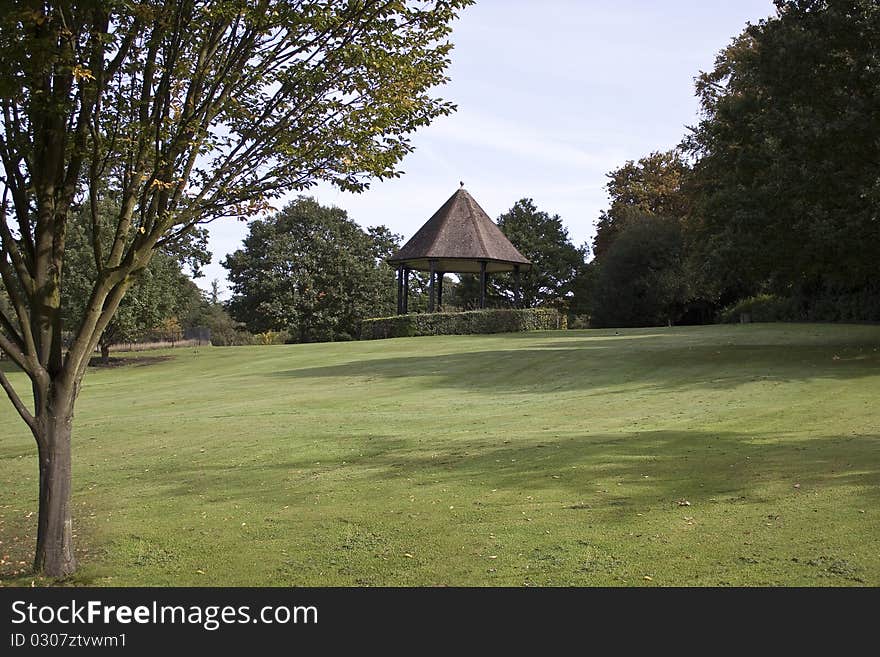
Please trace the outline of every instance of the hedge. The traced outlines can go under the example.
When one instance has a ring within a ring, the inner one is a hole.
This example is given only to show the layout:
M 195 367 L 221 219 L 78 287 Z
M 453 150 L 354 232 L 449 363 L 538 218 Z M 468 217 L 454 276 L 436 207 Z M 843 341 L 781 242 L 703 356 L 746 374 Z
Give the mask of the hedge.
M 360 337 L 362 340 L 433 335 L 480 334 L 562 329 L 566 328 L 566 317 L 554 309 L 496 309 L 446 313 L 412 314 L 362 320 Z

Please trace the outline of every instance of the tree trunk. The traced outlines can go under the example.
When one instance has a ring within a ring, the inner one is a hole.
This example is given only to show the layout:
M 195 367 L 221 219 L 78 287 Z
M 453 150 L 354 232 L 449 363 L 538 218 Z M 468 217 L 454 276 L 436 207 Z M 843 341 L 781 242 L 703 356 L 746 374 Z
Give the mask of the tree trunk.
M 110 357 L 110 344 L 100 344 L 101 355 L 101 359 L 104 364 L 108 364 Z
M 72 574 L 76 567 L 72 538 L 71 495 L 72 468 L 71 455 L 72 412 L 56 416 L 46 415 L 39 448 L 39 518 L 34 570 L 52 577 L 62 577 Z

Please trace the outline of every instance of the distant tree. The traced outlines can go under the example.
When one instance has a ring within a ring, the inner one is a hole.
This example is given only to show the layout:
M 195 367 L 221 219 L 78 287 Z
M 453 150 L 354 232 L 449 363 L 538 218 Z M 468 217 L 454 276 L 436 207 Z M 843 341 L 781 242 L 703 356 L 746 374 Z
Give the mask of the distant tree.
M 522 306 L 529 307 L 550 304 L 564 300 L 571 292 L 573 281 L 584 264 L 586 253 L 585 247 L 579 248 L 573 245 L 559 215 L 552 215 L 538 210 L 532 199 L 524 198 L 515 203 L 511 209 L 499 217 L 497 224 L 514 246 L 532 263 L 532 267 L 522 272 L 520 278 L 521 300 Z M 513 275 L 493 275 L 490 280 L 493 294 L 502 299 L 508 304 L 514 301 Z
M 176 315 L 186 308 L 198 291 L 194 284 L 182 273 L 177 262 L 168 255 L 157 253 L 148 267 L 140 273 L 116 313 L 99 340 L 102 359 L 108 362 L 110 347 L 115 344 L 136 341 L 147 337 L 150 332 L 164 325 L 170 318 L 177 322 Z
M 591 264 L 585 284 L 592 325 L 598 327 L 650 326 L 676 322 L 690 296 L 682 256 L 683 243 L 681 223 L 677 220 L 646 216 L 622 227 L 608 250 Z
M 103 362 L 108 362 L 110 349 L 113 345 L 125 342 L 133 342 L 144 337 L 166 319 L 185 312 L 189 305 L 200 300 L 198 289 L 184 272 L 183 267 L 188 266 L 196 272 L 211 259 L 206 249 L 205 236 L 201 231 L 181 238 L 174 249 L 163 249 L 157 252 L 145 268 L 133 276 L 131 287 L 98 339 L 98 344 Z M 62 320 L 66 326 L 76 326 L 83 321 L 84 310 L 99 274 L 95 261 L 90 226 L 92 219 L 84 209 L 80 208 L 70 217 L 66 238 L 66 264 L 61 299 Z M 105 202 L 94 219 L 104 229 L 99 232 L 105 243 L 103 248 L 109 249 L 111 240 L 109 232 L 111 205 Z
M 194 299 L 181 313 L 181 326 L 185 329 L 201 327 L 209 329 L 211 337 L 211 344 L 215 346 L 229 346 L 247 344 L 252 344 L 252 336 L 246 329 L 244 324 L 233 319 L 223 304 L 218 300 L 212 303 L 213 293 L 202 293 L 198 299 Z
M 448 292 L 444 292 L 444 304 L 461 310 L 473 310 L 479 308 L 479 279 L 478 275 L 470 274 L 457 274 L 459 281 L 457 285 L 451 287 Z M 487 300 L 489 306 L 495 305 L 496 300 L 492 298 L 492 289 L 491 287 L 486 291 L 489 296 Z
M 383 227 L 364 230 L 348 218 L 345 210 L 322 206 L 310 198 L 301 197 L 270 218 L 252 222 L 242 248 L 226 257 L 222 265 L 228 270 L 233 294 L 228 306 L 233 317 L 254 333 L 287 330 L 296 340 L 304 342 L 334 340 L 355 335 L 359 320 L 371 316 L 385 316 L 394 314 L 396 307 L 395 273 L 384 261 L 397 249 L 398 238 Z
M 691 275 L 684 238 L 684 227 L 689 219 L 692 205 L 691 192 L 688 183 L 690 167 L 678 149 L 663 152 L 654 152 L 636 161 L 629 161 L 607 174 L 610 205 L 600 216 L 593 244 L 594 259 L 573 284 L 573 296 L 570 309 L 573 314 L 591 316 L 591 325 L 645 325 L 675 321 L 688 308 L 702 308 L 703 303 L 694 285 L 684 283 Z M 704 313 L 695 313 L 697 321 L 705 321 Z M 614 248 L 618 239 L 624 240 L 620 247 Z M 682 298 L 685 289 L 690 298 Z
M 331 2 L 270 0 L 86 2 L 6 0 L 0 15 L 0 187 L 0 277 L 14 311 L 0 313 L 0 347 L 30 378 L 31 406 L 0 370 L 0 385 L 35 439 L 39 456 L 39 507 L 34 569 L 53 577 L 75 571 L 71 509 L 71 445 L 74 408 L 89 358 L 125 295 L 154 255 L 200 224 L 219 218 L 252 216 L 266 210 L 271 199 L 324 181 L 348 191 L 362 191 L 372 179 L 399 176 L 398 163 L 412 150 L 409 134 L 455 108 L 432 93 L 447 77 L 450 24 L 469 0 Z M 115 202 L 108 250 L 97 221 L 90 224 L 94 260 L 99 273 L 75 326 L 64 325 L 61 309 L 66 263 L 65 239 L 72 207 L 81 202 L 94 218 L 107 198 Z
M 610 207 L 601 213 L 593 246 L 593 256 L 599 258 L 607 251 L 616 237 L 629 222 L 648 217 L 659 217 L 684 219 L 689 213 L 691 202 L 684 183 L 690 167 L 677 149 L 664 152 L 655 152 L 636 161 L 628 161 L 622 166 L 607 174 L 609 180 L 606 186 L 610 199 Z
M 177 342 L 181 340 L 183 336 L 183 330 L 177 317 L 170 316 L 163 319 L 158 326 L 158 334 L 161 340 L 172 343 L 172 347 Z
M 776 0 L 777 15 L 749 26 L 716 58 L 714 69 L 699 76 L 696 86 L 704 116 L 683 144 L 698 159 L 693 176 L 697 199 L 690 239 L 699 257 L 704 278 L 715 284 L 717 294 L 733 299 L 762 291 L 809 298 L 833 288 L 836 294 L 875 287 L 880 251 L 880 177 L 876 174 L 880 155 L 880 68 L 877 64 L 880 39 L 880 5 L 874 0 Z

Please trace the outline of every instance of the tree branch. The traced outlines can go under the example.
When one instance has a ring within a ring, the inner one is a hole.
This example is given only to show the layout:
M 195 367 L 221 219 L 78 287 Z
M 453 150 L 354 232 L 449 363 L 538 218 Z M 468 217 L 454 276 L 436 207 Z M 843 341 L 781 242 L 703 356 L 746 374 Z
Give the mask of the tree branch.
M 6 393 L 16 410 L 35 436 L 38 432 L 38 428 L 37 421 L 27 408 L 9 381 L 5 373 L 0 369 L 0 384 Z

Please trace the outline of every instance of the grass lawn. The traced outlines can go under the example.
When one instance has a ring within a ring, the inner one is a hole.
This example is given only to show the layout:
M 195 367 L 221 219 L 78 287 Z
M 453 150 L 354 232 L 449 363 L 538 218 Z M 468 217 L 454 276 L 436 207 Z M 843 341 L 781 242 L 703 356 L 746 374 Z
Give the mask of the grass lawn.
M 132 356 L 172 355 L 172 359 L 89 371 L 78 403 L 74 439 L 74 522 L 80 568 L 72 584 L 112 585 L 880 585 L 880 326 L 778 324 L 468 336 L 409 338 L 383 341 L 270 347 L 178 349 Z M 0 406 L 0 568 L 2 584 L 28 584 L 36 524 L 37 468 L 34 442 L 5 398 Z M 24 390 L 24 376 L 12 374 L 13 381 Z

